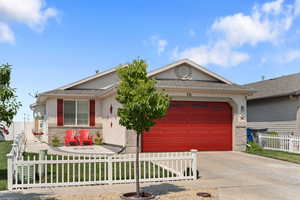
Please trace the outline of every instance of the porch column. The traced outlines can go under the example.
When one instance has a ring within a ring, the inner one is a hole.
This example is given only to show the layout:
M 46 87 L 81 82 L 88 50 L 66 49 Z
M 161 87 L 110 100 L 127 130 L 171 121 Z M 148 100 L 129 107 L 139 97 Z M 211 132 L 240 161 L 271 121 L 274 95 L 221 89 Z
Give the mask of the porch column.
M 238 96 L 234 96 L 233 98 L 232 96 L 233 103 L 232 101 L 233 115 L 233 150 L 236 151 L 242 151 L 246 150 L 247 136 L 246 137 L 247 119 L 247 107 L 246 98 L 244 97 Z

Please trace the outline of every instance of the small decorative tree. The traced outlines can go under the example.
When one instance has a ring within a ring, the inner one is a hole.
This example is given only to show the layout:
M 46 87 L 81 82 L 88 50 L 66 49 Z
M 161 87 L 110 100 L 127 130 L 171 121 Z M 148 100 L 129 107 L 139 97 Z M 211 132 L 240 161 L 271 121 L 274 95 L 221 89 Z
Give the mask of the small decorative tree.
M 14 88 L 11 88 L 10 84 L 11 74 L 11 65 L 7 64 L 2 64 L 4 65 L 0 65 L 0 131 L 1 129 L 5 132 L 6 128 L 4 127 L 8 127 L 12 124 L 13 118 L 16 114 L 18 109 L 21 105 L 21 103 L 17 101 L 16 97 L 16 92 Z
M 146 131 L 149 131 L 150 127 L 155 124 L 155 120 L 160 118 L 164 116 L 169 106 L 170 101 L 167 95 L 163 92 L 157 91 L 155 85 L 155 80 L 148 77 L 146 71 L 147 65 L 144 60 L 138 59 L 137 60 L 133 60 L 133 62 L 124 67 L 120 67 L 118 70 L 118 74 L 120 82 L 117 92 L 117 101 L 122 104 L 122 107 L 118 109 L 118 115 L 120 118 L 119 123 L 123 126 L 129 130 L 133 130 L 137 133 L 136 142 L 136 197 L 139 198 L 140 196 L 139 173 L 139 155 L 140 147 L 139 145 L 140 135 Z

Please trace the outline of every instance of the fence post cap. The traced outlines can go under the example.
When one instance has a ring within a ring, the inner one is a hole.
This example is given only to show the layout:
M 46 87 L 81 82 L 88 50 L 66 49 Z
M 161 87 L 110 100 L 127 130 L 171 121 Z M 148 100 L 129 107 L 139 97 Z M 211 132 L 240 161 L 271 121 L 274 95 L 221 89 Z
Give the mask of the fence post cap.
M 13 153 L 8 153 L 6 156 L 9 158 L 13 157 Z
M 199 151 L 196 149 L 193 149 L 189 150 L 193 153 L 195 153 Z
M 42 149 L 38 151 L 41 153 L 47 153 L 48 151 L 48 149 Z

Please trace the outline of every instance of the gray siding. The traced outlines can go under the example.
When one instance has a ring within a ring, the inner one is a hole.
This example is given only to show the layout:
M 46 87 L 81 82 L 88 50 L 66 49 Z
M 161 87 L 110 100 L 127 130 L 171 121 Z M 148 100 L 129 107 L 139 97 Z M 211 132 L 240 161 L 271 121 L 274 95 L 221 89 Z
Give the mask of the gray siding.
M 296 98 L 292 99 L 288 97 L 279 97 L 275 98 L 262 99 L 254 100 L 248 100 L 247 105 L 248 110 L 247 114 L 248 122 L 262 122 L 283 121 L 291 121 L 296 120 L 296 116 L 298 107 L 298 99 Z
M 170 80 L 179 79 L 176 74 L 176 69 L 183 66 L 188 67 L 189 70 L 190 68 L 191 76 L 191 80 L 198 80 L 215 81 L 220 82 L 220 81 L 213 77 L 205 73 L 195 69 L 188 65 L 185 64 L 178 66 L 165 71 L 158 74 L 153 77 L 156 79 L 163 80 L 165 80 L 172 79 Z
M 249 122 L 247 123 L 247 127 L 251 128 L 262 129 L 267 128 L 269 132 L 270 131 L 274 131 L 278 133 L 279 134 L 284 135 L 297 134 L 297 130 L 296 121 L 281 121 L 277 122 Z
M 87 82 L 81 84 L 71 88 L 69 89 L 101 89 L 107 86 L 114 84 L 118 81 L 118 77 L 116 72 L 112 72 L 112 73 L 106 75 L 100 78 L 97 78 Z

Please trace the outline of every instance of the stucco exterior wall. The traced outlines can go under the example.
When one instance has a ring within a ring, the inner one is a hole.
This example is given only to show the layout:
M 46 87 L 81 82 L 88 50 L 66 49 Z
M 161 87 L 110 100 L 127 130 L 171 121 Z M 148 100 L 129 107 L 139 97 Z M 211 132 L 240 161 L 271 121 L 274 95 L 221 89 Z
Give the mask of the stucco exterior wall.
M 103 127 L 103 134 L 104 142 L 110 144 L 125 146 L 126 142 L 126 128 L 120 125 L 119 123 L 119 119 L 117 115 L 117 109 L 121 106 L 116 100 L 116 95 L 112 95 L 103 99 L 102 100 L 102 105 L 101 109 L 102 113 L 102 119 L 101 119 Z M 112 106 L 112 113 L 110 113 L 110 106 Z
M 85 128 L 90 129 L 91 136 L 97 132 L 101 132 L 105 143 L 123 146 L 127 146 L 126 152 L 131 153 L 136 151 L 136 134 L 132 130 L 127 130 L 118 123 L 117 110 L 121 105 L 115 100 L 115 94 L 101 99 L 96 99 L 96 127 L 82 126 L 68 126 L 58 127 L 56 123 L 57 102 L 57 98 L 48 99 L 46 106 L 46 120 L 48 123 L 48 132 L 49 144 L 54 137 L 58 137 L 63 144 L 65 130 L 71 128 L 77 130 Z M 199 101 L 213 101 L 228 102 L 232 106 L 233 116 L 232 138 L 233 150 L 240 151 L 244 150 L 246 146 L 246 117 L 241 121 L 241 111 L 240 109 L 242 105 L 246 106 L 246 101 L 244 95 L 225 94 L 210 92 L 212 93 L 190 92 L 191 96 L 187 96 L 187 91 L 167 91 L 172 100 Z M 110 112 L 110 108 L 112 105 L 112 112 Z M 70 96 L 66 99 L 72 99 Z
M 248 121 L 251 122 L 270 122 L 275 121 L 273 122 L 284 121 L 292 121 L 297 119 L 297 114 L 299 103 L 297 98 L 291 98 L 287 96 L 285 97 L 281 97 L 264 99 L 252 100 L 248 100 L 247 104 L 248 110 Z

